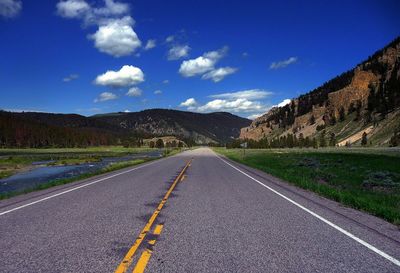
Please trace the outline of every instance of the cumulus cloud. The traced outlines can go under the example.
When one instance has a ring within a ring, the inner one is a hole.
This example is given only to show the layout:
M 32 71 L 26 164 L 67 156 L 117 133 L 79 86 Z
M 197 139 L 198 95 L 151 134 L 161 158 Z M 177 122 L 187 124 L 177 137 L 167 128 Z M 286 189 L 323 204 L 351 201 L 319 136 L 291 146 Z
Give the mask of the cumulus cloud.
M 296 63 L 298 61 L 298 57 L 291 57 L 286 60 L 275 62 L 271 63 L 270 68 L 271 69 L 277 69 L 284 68 L 291 64 Z
M 142 90 L 140 88 L 136 87 L 131 87 L 133 88 L 130 88 L 126 94 L 126 96 L 134 97 L 138 97 L 142 95 Z
M 97 77 L 94 82 L 98 85 L 114 87 L 125 87 L 133 85 L 140 83 L 144 81 L 144 74 L 140 68 L 129 65 L 125 65 L 118 71 L 108 71 L 105 73 L 98 76 Z
M 146 44 L 144 49 L 147 50 L 149 50 L 156 47 L 156 40 L 154 39 L 149 39 Z
M 161 90 L 155 90 L 154 93 L 155 95 L 159 95 L 163 93 L 162 92 Z
M 18 16 L 22 9 L 22 2 L 19 0 L 0 0 L 0 16 L 6 18 L 12 18 Z
M 182 107 L 193 107 L 197 105 L 197 101 L 193 98 L 190 98 L 181 103 L 180 104 L 179 106 Z
M 247 100 L 247 99 L 240 98 L 235 100 L 216 99 L 209 102 L 204 105 L 197 108 L 198 112 L 213 112 L 217 111 L 238 112 L 250 112 L 259 111 L 264 108 L 262 104 L 260 102 Z
M 182 62 L 179 71 L 180 74 L 185 77 L 190 77 L 202 75 L 202 79 L 209 79 L 215 82 L 218 82 L 222 80 L 227 76 L 236 72 L 238 68 L 229 67 L 225 67 L 215 68 L 215 66 L 219 61 L 219 60 L 225 56 L 228 50 L 228 47 L 223 47 L 222 49 L 214 51 L 206 52 L 201 56 L 194 59 L 186 60 Z
M 212 95 L 208 96 L 212 98 L 213 98 L 234 99 L 245 99 L 252 100 L 263 99 L 273 94 L 274 93 L 261 89 L 248 89 L 250 90 L 245 90 L 241 91 L 224 93 Z
M 132 54 L 137 48 L 141 46 L 141 42 L 132 27 L 134 23 L 133 19 L 129 16 L 126 16 L 120 19 L 113 19 L 107 20 L 104 24 L 99 26 L 98 30 L 93 34 L 88 37 L 95 41 L 95 46 L 100 51 L 116 57 L 126 56 Z
M 83 20 L 84 25 L 97 25 L 98 29 L 94 34 L 88 35 L 88 38 L 94 41 L 96 48 L 101 52 L 117 57 L 125 56 L 133 54 L 137 48 L 141 47 L 141 42 L 133 28 L 135 22 L 132 17 L 128 15 L 129 11 L 129 5 L 124 3 L 120 3 L 113 0 L 104 0 L 104 6 L 100 7 L 94 7 L 84 0 L 64 0 L 57 3 L 57 13 L 62 17 L 79 19 Z
M 229 48 L 225 47 L 219 50 L 207 52 L 201 56 L 194 59 L 186 60 L 182 62 L 179 71 L 180 74 L 185 77 L 191 77 L 203 74 L 210 71 L 214 69 L 215 64 L 223 57 L 224 57 L 228 49 Z
M 89 12 L 91 8 L 88 3 L 87 3 L 83 0 L 68 0 L 66 1 L 61 1 L 57 3 L 56 7 L 57 9 L 57 13 L 61 16 L 65 18 L 78 18 L 83 17 Z
M 162 84 L 163 83 L 164 84 L 168 84 L 169 82 L 169 80 L 163 80 Z
M 125 3 L 120 3 L 116 2 L 113 0 L 105 0 L 105 7 L 95 8 L 92 11 L 94 15 L 99 17 L 103 16 L 107 17 L 112 16 L 120 16 L 128 13 L 129 11 L 129 5 Z
M 168 57 L 167 55 L 168 60 L 177 60 L 184 57 L 188 56 L 189 52 L 191 48 L 187 45 L 176 45 L 172 47 L 171 47 L 168 52 Z
M 115 2 L 114 0 L 104 0 L 104 7 L 94 7 L 89 4 L 86 0 L 62 0 L 57 3 L 56 7 L 58 15 L 65 18 L 79 18 L 83 19 L 85 24 L 97 24 L 103 20 L 109 18 L 116 18 L 120 17 L 129 13 L 129 4 Z
M 102 102 L 110 100 L 114 100 L 118 98 L 114 93 L 108 92 L 104 92 L 100 94 L 99 97 L 94 100 L 95 103 L 100 102 Z
M 266 111 L 271 107 L 268 105 L 266 105 L 261 101 L 269 96 L 273 93 L 262 89 L 250 89 L 241 91 L 216 94 L 208 96 L 213 99 L 204 104 L 200 105 L 192 98 L 189 99 L 183 102 L 178 106 L 183 107 L 187 107 L 188 110 L 199 112 L 208 112 L 223 111 L 237 113 L 247 113 L 248 116 L 255 117 L 255 115 L 262 115 L 258 114 Z
M 77 74 L 71 74 L 68 76 L 63 78 L 64 83 L 65 82 L 69 82 L 75 80 L 79 78 L 79 75 Z
M 125 112 L 123 113 L 130 113 L 131 111 L 127 109 L 123 111 Z
M 202 79 L 210 79 L 214 81 L 214 82 L 218 82 L 222 80 L 227 76 L 236 72 L 237 70 L 236 68 L 228 67 L 221 67 L 223 68 L 214 69 L 207 73 L 202 76 Z

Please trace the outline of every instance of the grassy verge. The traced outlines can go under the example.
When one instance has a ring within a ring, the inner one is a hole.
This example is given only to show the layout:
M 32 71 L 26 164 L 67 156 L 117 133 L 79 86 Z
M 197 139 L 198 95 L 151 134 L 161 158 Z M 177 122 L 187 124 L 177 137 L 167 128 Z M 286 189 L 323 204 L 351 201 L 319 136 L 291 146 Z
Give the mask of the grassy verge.
M 215 151 L 233 160 L 261 170 L 301 187 L 348 206 L 368 212 L 400 226 L 400 155 L 399 151 L 391 153 L 383 152 L 378 149 L 363 151 L 349 149 L 345 150 L 324 150 L 302 149 L 246 150 L 245 154 L 240 149 L 232 149 L 216 148 Z

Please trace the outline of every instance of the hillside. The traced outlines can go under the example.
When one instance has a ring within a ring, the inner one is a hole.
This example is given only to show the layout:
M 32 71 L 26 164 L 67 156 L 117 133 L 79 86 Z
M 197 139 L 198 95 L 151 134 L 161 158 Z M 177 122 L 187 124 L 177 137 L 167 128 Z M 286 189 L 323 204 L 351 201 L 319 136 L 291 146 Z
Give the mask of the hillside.
M 193 139 L 196 143 L 203 144 L 213 142 L 218 142 L 223 143 L 238 137 L 240 133 L 240 128 L 250 125 L 251 121 L 225 112 L 218 112 L 205 114 L 182 111 L 162 109 L 151 109 L 138 112 L 128 113 L 114 113 L 110 114 L 93 116 L 90 119 L 97 122 L 104 122 L 112 126 L 117 126 L 126 130 L 133 130 L 147 135 L 160 136 L 171 135 L 179 137 L 183 139 Z
M 153 109 L 134 113 L 111 113 L 87 117 L 75 114 L 60 114 L 29 112 L 16 113 L 12 112 L 0 111 L 0 147 L 80 147 L 106 145 L 128 144 L 136 143 L 144 138 L 160 136 L 174 136 L 187 142 L 200 144 L 213 143 L 223 143 L 238 137 L 241 128 L 250 124 L 249 120 L 227 113 L 214 113 L 204 114 L 162 109 Z
M 308 93 L 294 99 L 286 106 L 273 108 L 262 116 L 254 120 L 250 126 L 241 129 L 240 139 L 262 140 L 272 142 L 288 139 L 303 139 L 307 138 L 310 143 L 315 138 L 319 140 L 324 139 L 340 146 L 347 144 L 360 144 L 363 133 L 367 135 L 368 145 L 378 146 L 393 144 L 394 139 L 398 137 L 400 130 L 400 37 L 382 49 L 378 51 L 353 69 L 345 72 Z

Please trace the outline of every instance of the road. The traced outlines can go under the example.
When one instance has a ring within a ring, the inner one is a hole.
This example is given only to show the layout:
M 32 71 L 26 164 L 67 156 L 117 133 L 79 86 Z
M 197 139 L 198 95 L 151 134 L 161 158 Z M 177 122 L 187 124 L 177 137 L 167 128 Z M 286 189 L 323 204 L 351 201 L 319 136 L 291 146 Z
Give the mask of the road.
M 400 272 L 400 232 L 397 227 L 377 218 L 343 206 L 295 187 L 259 171 L 232 162 L 215 154 L 209 148 L 201 148 L 138 166 L 40 192 L 36 192 L 6 200 L 0 202 L 0 272 L 143 272 L 242 272 Z

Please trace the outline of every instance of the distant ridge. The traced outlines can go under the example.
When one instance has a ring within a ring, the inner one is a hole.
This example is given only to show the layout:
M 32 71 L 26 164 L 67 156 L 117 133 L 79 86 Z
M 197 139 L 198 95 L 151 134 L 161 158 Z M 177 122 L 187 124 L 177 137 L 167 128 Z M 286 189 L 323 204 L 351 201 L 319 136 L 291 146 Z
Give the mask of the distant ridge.
M 122 112 L 103 114 L 87 117 L 76 114 L 58 114 L 38 112 L 20 112 L 22 113 L 0 111 L 0 147 L 65 147 L 107 145 L 118 145 L 138 139 L 160 136 L 174 136 L 187 142 L 200 144 L 217 143 L 224 143 L 240 136 L 240 128 L 250 125 L 251 121 L 225 112 L 207 113 L 195 113 L 177 110 L 159 109 L 149 109 L 144 111 L 128 113 Z

